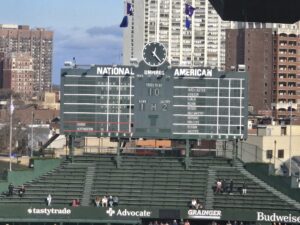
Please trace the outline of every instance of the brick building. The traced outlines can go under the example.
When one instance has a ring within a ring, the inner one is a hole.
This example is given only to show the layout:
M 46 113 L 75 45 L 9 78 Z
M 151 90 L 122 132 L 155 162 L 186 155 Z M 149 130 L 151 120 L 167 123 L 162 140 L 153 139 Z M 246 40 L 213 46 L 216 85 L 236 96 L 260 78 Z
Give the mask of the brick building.
M 18 25 L 0 24 L 0 52 L 5 54 L 14 53 L 28 53 L 32 57 L 33 63 L 33 89 L 34 93 L 38 93 L 42 92 L 46 90 L 50 90 L 51 85 L 52 65 L 53 41 L 53 31 L 48 31 L 42 28 L 32 29 L 28 26 Z M 3 71 L 0 71 L 0 80 L 4 79 L 3 78 Z

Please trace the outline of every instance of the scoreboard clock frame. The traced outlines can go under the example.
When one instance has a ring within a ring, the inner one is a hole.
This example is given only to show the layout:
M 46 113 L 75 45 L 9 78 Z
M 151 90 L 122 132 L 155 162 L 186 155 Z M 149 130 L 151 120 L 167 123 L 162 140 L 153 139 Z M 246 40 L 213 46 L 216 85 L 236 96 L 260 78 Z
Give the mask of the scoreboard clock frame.
M 152 138 L 157 139 L 187 139 L 191 140 L 210 139 L 247 139 L 248 99 L 248 80 L 246 72 L 224 72 L 201 67 L 172 67 L 166 62 L 159 66 L 152 67 L 141 61 L 137 67 L 127 66 L 96 65 L 89 68 L 62 68 L 61 73 L 61 130 L 65 135 L 108 137 L 122 139 Z

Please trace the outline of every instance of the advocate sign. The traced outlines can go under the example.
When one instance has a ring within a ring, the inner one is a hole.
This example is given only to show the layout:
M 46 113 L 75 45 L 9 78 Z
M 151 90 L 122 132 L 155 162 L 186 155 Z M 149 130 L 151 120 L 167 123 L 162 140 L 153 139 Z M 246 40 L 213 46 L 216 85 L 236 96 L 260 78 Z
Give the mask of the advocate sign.
M 114 216 L 127 217 L 140 217 L 144 218 L 151 217 L 152 213 L 151 211 L 145 210 L 134 210 L 122 209 L 118 209 L 114 210 L 113 208 L 109 208 L 106 212 L 110 217 Z

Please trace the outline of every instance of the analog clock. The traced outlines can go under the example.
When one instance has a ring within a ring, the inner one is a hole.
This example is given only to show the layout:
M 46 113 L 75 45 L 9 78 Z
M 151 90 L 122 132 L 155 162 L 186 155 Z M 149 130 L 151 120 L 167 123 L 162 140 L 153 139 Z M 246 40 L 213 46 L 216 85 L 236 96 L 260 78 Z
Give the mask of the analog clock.
M 143 59 L 146 64 L 152 67 L 157 67 L 161 65 L 166 61 L 167 57 L 167 53 L 166 49 L 163 44 L 156 42 L 150 42 L 145 45 L 143 51 Z

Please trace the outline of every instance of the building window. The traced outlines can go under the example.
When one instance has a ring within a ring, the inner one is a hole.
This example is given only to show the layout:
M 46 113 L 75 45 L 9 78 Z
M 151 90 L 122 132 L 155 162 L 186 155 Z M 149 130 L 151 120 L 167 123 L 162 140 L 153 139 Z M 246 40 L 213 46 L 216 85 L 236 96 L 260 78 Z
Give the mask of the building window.
M 266 158 L 268 159 L 272 159 L 273 155 L 273 150 L 267 150 L 266 153 Z
M 279 149 L 278 152 L 278 156 L 276 157 L 280 158 L 284 158 L 284 150 L 283 149 Z

